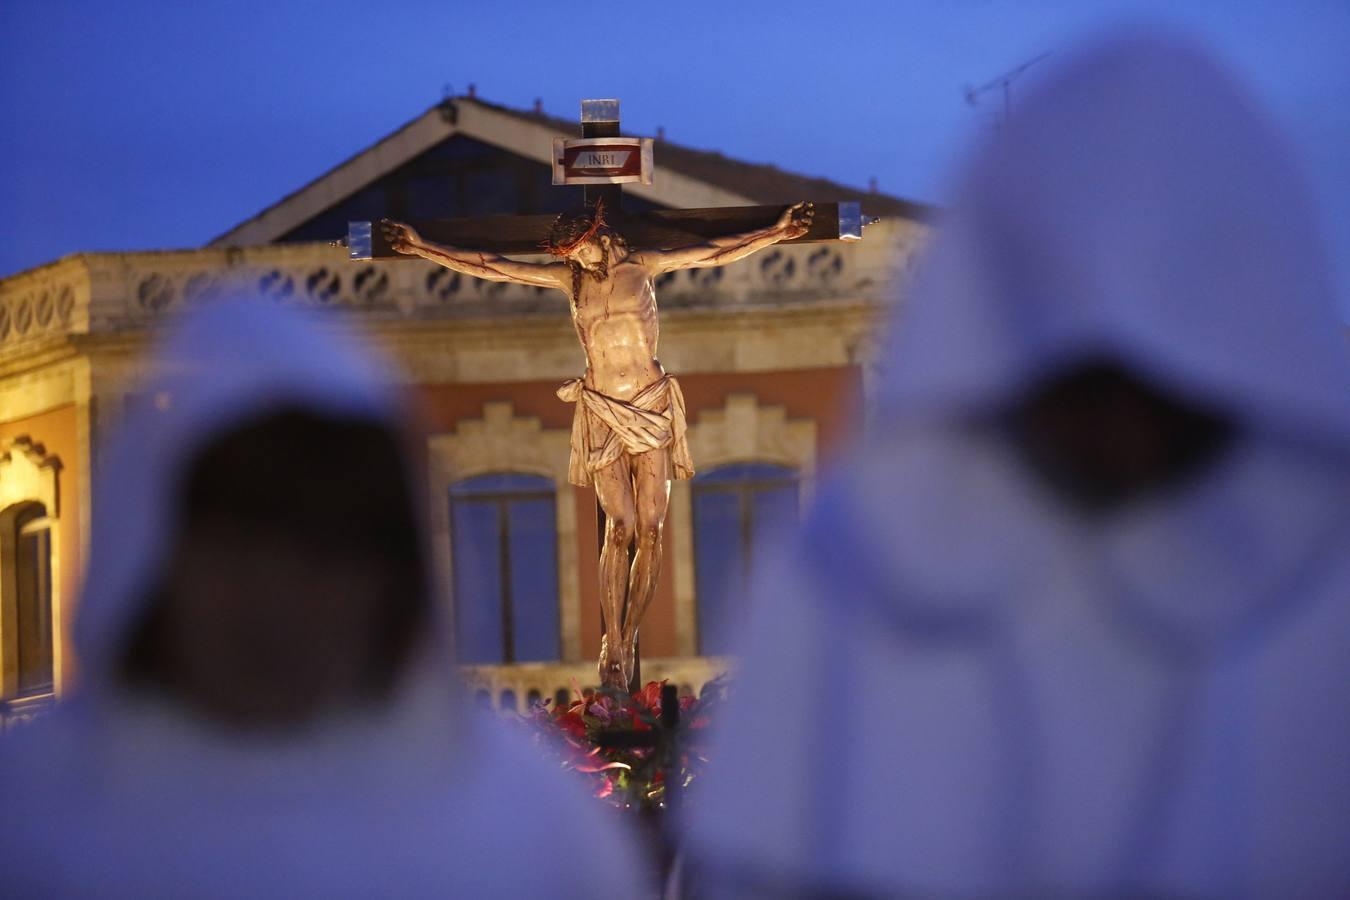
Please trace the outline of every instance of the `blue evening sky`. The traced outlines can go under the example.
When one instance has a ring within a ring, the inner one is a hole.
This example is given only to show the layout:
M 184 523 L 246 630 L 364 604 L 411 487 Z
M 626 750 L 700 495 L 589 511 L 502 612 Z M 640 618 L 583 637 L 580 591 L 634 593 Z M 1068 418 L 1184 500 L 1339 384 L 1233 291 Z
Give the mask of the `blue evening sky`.
M 573 117 L 582 96 L 619 96 L 627 131 L 650 134 L 660 125 L 673 141 L 863 186 L 874 176 L 886 192 L 940 204 L 947 171 L 971 139 L 993 122 L 1000 101 L 992 94 L 974 109 L 963 102 L 962 86 L 984 82 L 1042 52 L 1063 53 L 1076 36 L 1115 23 L 1153 19 L 1197 34 L 1242 73 L 1288 131 L 1318 197 L 1337 266 L 1343 315 L 1350 319 L 1350 1 L 1136 0 L 1003 0 L 708 2 L 346 2 L 79 2 L 75 0 L 0 0 L 0 277 L 79 251 L 191 247 L 208 241 L 438 102 L 447 86 L 458 94 L 472 81 L 482 98 L 525 108 L 541 97 L 548 112 Z

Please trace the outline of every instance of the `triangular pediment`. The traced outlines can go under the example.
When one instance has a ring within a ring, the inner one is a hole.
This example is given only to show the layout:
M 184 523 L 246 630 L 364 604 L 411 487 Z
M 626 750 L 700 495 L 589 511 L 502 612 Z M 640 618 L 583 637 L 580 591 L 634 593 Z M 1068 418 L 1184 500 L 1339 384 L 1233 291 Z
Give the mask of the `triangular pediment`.
M 554 137 L 579 134 L 579 125 L 536 113 L 520 112 L 466 96 L 443 101 L 389 136 L 212 241 L 209 246 L 221 247 L 340 239 L 346 232 L 347 222 L 387 217 L 411 219 L 497 214 L 530 214 L 558 212 L 580 205 L 581 188 L 552 186 L 549 166 Z M 928 208 L 899 199 L 781 171 L 773 166 L 746 163 L 658 140 L 656 147 L 657 178 L 649 185 L 625 185 L 626 207 L 635 212 L 653 208 L 749 205 L 807 200 L 861 200 L 867 213 L 918 219 L 925 217 Z

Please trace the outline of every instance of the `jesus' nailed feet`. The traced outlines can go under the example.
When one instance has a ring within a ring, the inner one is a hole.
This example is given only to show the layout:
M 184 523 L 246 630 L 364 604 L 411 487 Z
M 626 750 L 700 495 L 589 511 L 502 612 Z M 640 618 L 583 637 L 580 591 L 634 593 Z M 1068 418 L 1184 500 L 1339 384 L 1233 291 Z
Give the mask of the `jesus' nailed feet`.
M 626 668 L 621 657 L 623 643 L 611 653 L 608 637 L 602 635 L 598 666 L 598 674 L 601 686 L 627 690 L 631 673 L 632 662 Z

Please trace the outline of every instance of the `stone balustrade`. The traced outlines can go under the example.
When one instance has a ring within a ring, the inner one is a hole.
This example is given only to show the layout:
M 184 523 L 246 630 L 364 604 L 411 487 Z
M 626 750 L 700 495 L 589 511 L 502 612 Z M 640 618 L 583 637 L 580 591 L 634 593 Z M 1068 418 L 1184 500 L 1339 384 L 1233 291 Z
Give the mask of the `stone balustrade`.
M 460 671 L 471 693 L 478 702 L 508 711 L 527 712 L 535 700 L 555 698 L 561 693 L 574 699 L 578 688 L 594 687 L 596 680 L 595 661 L 572 663 L 523 663 L 507 665 L 460 666 Z M 733 668 L 732 660 L 724 657 L 643 658 L 641 676 L 643 682 L 666 680 L 677 686 L 681 695 L 690 694 L 697 695 L 706 683 Z
M 281 302 L 340 309 L 380 318 L 496 317 L 566 310 L 563 295 L 550 289 L 480 281 L 421 260 L 354 262 L 347 259 L 344 248 L 308 243 L 158 252 L 80 254 L 0 280 L 0 354 L 64 335 L 118 332 L 143 328 L 177 310 L 231 294 L 258 296 Z M 920 224 L 898 221 L 871 226 L 864 241 L 773 247 L 743 261 L 721 268 L 684 270 L 663 275 L 656 286 L 663 309 L 844 299 L 886 301 L 895 278 L 906 270 L 924 231 Z
M 595 662 L 586 661 L 574 663 L 525 663 L 505 665 L 459 666 L 459 671 L 471 694 L 477 701 L 499 709 L 525 713 L 535 700 L 555 698 L 561 692 L 573 699 L 578 688 L 593 687 L 596 680 Z M 733 661 L 725 657 L 646 658 L 642 662 L 642 682 L 666 680 L 677 686 L 681 695 L 698 695 L 706 683 L 732 669 Z M 28 723 L 47 713 L 55 703 L 52 693 L 0 701 L 0 734 Z

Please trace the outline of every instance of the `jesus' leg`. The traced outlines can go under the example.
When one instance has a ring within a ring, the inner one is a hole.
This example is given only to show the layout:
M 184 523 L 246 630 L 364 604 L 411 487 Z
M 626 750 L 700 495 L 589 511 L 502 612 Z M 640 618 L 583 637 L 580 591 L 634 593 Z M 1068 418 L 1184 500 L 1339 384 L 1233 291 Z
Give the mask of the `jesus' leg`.
M 593 480 L 597 496 L 606 519 L 603 545 L 600 558 L 600 593 L 605 632 L 602 641 L 599 668 L 600 685 L 626 689 L 628 684 L 621 661 L 623 643 L 622 632 L 628 576 L 629 547 L 633 540 L 635 521 L 633 482 L 627 457 L 622 457 L 613 463 L 595 472 Z
M 628 588 L 627 614 L 623 626 L 622 662 L 625 681 L 631 680 L 635 664 L 638 629 L 655 592 L 662 562 L 662 529 L 669 502 L 670 480 L 669 450 L 659 449 L 640 454 L 632 459 L 632 474 L 636 513 L 636 547 Z

